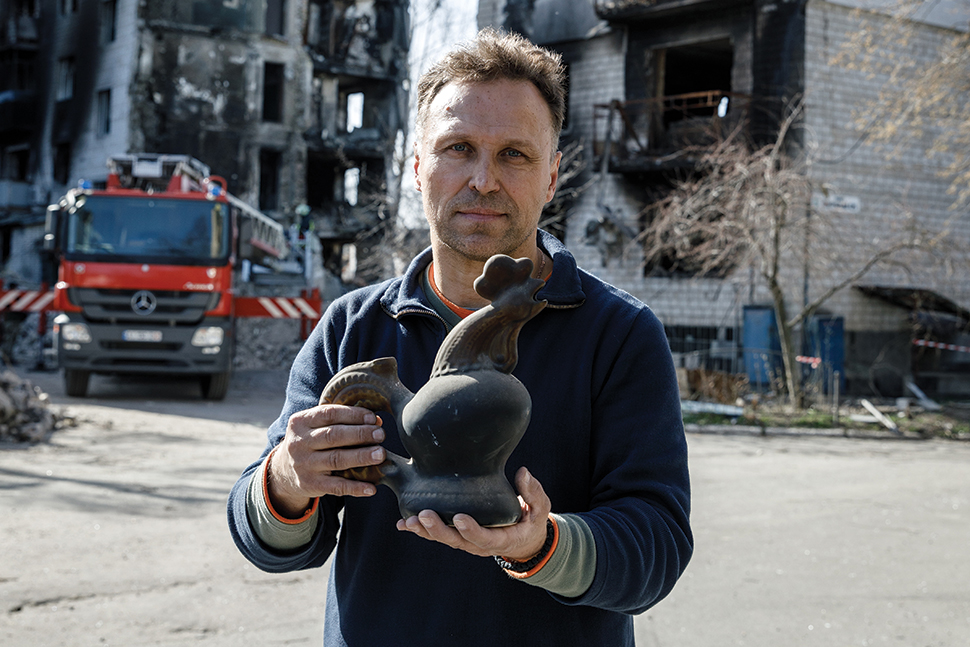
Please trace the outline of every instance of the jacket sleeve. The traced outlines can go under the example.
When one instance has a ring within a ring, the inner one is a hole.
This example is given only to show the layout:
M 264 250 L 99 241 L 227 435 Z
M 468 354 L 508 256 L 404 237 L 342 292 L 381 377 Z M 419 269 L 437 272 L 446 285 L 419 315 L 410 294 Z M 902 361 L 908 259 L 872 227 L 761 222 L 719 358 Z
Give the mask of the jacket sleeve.
M 593 395 L 590 463 L 592 488 L 590 510 L 579 515 L 589 526 L 596 545 L 596 571 L 591 586 L 579 598 L 556 597 L 565 604 L 585 605 L 632 614 L 643 612 L 666 596 L 686 567 L 694 548 L 689 522 L 690 494 L 686 444 L 675 371 L 661 323 L 646 307 L 636 317 L 622 343 L 611 353 L 602 353 L 594 372 L 602 377 L 595 382 L 602 385 Z
M 331 363 L 333 340 L 329 331 L 333 329 L 330 317 L 326 317 L 316 327 L 295 360 L 289 376 L 284 406 L 280 416 L 268 429 L 268 444 L 260 457 L 245 469 L 230 492 L 227 509 L 229 526 L 234 543 L 243 555 L 259 569 L 270 572 L 286 572 L 322 566 L 335 547 L 339 523 L 337 515 L 342 507 L 342 498 L 326 496 L 319 499 L 320 521 L 310 542 L 301 548 L 290 551 L 275 550 L 261 541 L 254 531 L 247 512 L 247 492 L 252 478 L 257 475 L 264 459 L 283 438 L 290 415 L 317 405 L 320 394 L 334 369 Z

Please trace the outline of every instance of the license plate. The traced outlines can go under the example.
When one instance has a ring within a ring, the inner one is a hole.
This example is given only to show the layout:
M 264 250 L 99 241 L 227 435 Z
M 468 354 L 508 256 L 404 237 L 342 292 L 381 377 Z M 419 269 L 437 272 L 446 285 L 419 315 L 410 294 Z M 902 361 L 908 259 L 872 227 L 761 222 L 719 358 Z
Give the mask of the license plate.
M 148 342 L 162 342 L 162 331 L 150 330 L 124 330 L 122 333 L 122 337 L 125 341 Z

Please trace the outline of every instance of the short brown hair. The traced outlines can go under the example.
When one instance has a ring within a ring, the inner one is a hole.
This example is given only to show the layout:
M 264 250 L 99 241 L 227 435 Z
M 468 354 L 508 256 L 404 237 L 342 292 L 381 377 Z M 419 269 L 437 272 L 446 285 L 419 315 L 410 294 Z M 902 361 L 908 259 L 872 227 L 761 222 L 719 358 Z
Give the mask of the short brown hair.
M 485 28 L 472 40 L 461 44 L 423 74 L 418 85 L 417 124 L 420 133 L 428 108 L 442 88 L 449 83 L 463 83 L 486 82 L 498 80 L 527 81 L 534 85 L 548 105 L 552 116 L 553 142 L 557 143 L 565 115 L 565 76 L 560 55 L 538 46 L 516 33 L 502 34 L 491 28 Z

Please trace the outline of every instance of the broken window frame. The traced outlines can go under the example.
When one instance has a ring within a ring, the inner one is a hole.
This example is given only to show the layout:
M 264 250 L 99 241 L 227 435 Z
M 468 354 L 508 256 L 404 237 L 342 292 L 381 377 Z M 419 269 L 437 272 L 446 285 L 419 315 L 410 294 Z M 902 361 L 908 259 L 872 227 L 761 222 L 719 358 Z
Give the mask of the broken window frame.
M 285 37 L 286 33 L 286 27 L 287 7 L 286 0 L 266 0 L 265 4 L 264 25 L 264 31 L 265 35 L 275 37 Z
M 57 65 L 57 85 L 55 95 L 57 101 L 63 101 L 72 99 L 74 95 L 76 71 L 76 64 L 74 56 L 66 56 L 59 59 Z
M 20 91 L 30 91 L 35 89 L 35 52 L 24 51 L 11 48 L 0 53 L 0 69 L 6 72 L 6 76 L 0 76 L 0 93 L 7 90 Z
M 260 148 L 259 153 L 259 210 L 264 211 L 273 211 L 278 209 L 280 205 L 280 182 L 282 166 L 282 152 L 278 150 L 269 148 Z
M 70 142 L 64 142 L 55 144 L 52 159 L 52 171 L 53 179 L 58 183 L 65 186 L 69 183 L 72 159 L 72 148 Z
M 100 40 L 101 44 L 107 44 L 115 41 L 116 37 L 117 7 L 117 0 L 101 0 L 100 9 Z
M 360 187 L 362 176 L 362 168 L 355 166 L 345 169 L 343 176 L 343 198 L 344 202 L 352 207 L 356 206 L 359 202 L 360 198 Z
M 10 146 L 4 149 L 2 157 L 2 166 L 0 166 L 0 178 L 17 182 L 28 182 L 29 172 L 30 146 L 27 143 L 14 146 Z
M 97 135 L 102 137 L 111 133 L 111 92 L 110 88 L 101 90 L 97 92 L 96 119 L 96 129 Z
M 285 64 L 268 61 L 264 61 L 262 122 L 282 123 L 284 115 L 285 71 Z
M 345 109 L 343 113 L 345 116 L 345 131 L 349 133 L 364 127 L 364 115 L 366 98 L 365 94 L 361 89 L 356 91 L 347 93 L 345 99 Z

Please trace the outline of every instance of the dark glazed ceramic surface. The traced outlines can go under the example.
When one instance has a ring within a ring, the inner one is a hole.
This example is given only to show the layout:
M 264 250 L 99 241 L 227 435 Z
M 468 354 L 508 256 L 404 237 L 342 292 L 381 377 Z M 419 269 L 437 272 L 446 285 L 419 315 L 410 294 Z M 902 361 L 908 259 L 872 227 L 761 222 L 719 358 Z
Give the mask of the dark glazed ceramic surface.
M 521 510 L 515 492 L 504 475 L 505 463 L 527 428 L 531 413 L 531 399 L 525 387 L 511 373 L 517 362 L 517 337 L 523 325 L 545 307 L 546 302 L 534 300 L 544 281 L 532 277 L 532 260 L 498 255 L 491 258 L 473 287 L 491 303 L 464 319 L 447 335 L 437 354 L 429 381 L 414 395 L 399 382 L 395 358 L 382 358 L 349 366 L 334 375 L 321 394 L 320 403 L 355 405 L 392 413 L 402 433 L 401 440 L 411 460 L 390 452 L 382 465 L 342 472 L 343 476 L 388 485 L 396 494 L 402 516 L 407 518 L 427 508 L 436 511 L 448 525 L 456 513 L 467 513 L 483 526 L 507 526 L 519 520 Z

